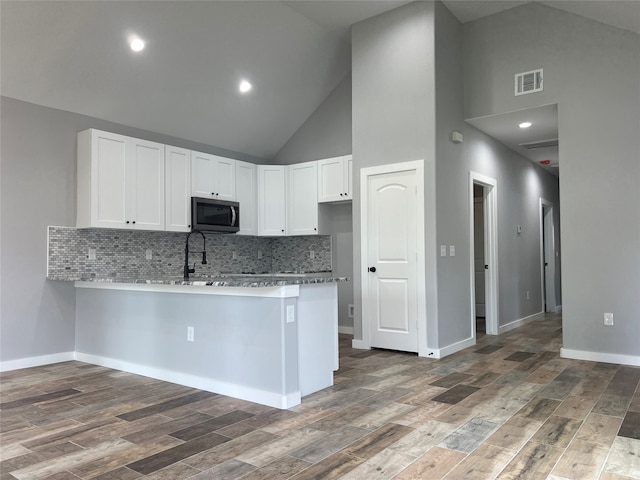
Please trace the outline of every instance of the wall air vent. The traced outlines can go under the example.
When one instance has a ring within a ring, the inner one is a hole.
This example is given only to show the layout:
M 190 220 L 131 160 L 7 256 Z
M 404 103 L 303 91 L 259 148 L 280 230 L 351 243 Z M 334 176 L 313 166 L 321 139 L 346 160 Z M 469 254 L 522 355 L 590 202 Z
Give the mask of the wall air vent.
M 515 74 L 515 95 L 517 96 L 542 91 L 543 89 L 543 69 L 539 69 L 537 70 Z
M 523 143 L 519 144 L 519 146 L 525 149 L 530 150 L 542 148 L 558 147 L 559 143 L 558 138 L 531 142 Z

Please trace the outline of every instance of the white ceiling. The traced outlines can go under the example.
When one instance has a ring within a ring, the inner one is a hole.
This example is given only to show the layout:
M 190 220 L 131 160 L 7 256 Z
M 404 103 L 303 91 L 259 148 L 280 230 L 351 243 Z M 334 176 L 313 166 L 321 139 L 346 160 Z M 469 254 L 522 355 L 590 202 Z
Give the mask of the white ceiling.
M 127 125 L 268 159 L 272 158 L 286 142 L 349 72 L 351 67 L 349 28 L 352 24 L 410 2 L 404 1 L 121 1 L 1 1 L 1 94 L 37 104 L 92 116 Z M 640 33 L 640 1 L 557 1 L 544 3 Z M 527 2 L 483 0 L 445 0 L 445 4 L 463 23 Z M 129 50 L 126 39 L 133 32 L 146 39 L 148 48 L 137 54 Z M 254 90 L 244 97 L 237 92 L 240 78 L 248 78 L 254 85 Z
M 558 146 L 526 149 L 520 145 L 558 139 L 558 116 L 557 104 L 545 106 L 512 112 L 504 114 L 472 119 L 467 122 L 485 133 L 495 138 L 513 150 L 554 175 L 558 176 L 559 157 Z M 519 128 L 519 123 L 528 122 L 532 123 L 531 127 L 524 129 Z

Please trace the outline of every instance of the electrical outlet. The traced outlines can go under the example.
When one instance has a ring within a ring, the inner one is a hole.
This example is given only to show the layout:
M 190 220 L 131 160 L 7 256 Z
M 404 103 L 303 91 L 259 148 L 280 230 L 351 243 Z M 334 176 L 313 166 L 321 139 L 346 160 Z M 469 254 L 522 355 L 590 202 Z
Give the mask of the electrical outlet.
M 262 259 L 263 255 L 263 254 L 262 250 L 258 250 L 257 254 L 257 258 L 258 260 Z
M 286 310 L 286 322 L 289 323 L 293 323 L 295 320 L 295 306 L 293 305 L 287 305 Z
M 315 259 L 315 252 L 314 250 L 310 250 L 309 253 L 309 257 L 311 260 Z
M 234 251 L 232 254 L 232 258 L 233 260 L 237 260 L 238 258 L 237 252 Z
M 353 318 L 354 316 L 354 306 L 353 304 L 349 304 L 348 307 L 348 316 L 349 318 Z
M 441 245 L 440 248 L 440 256 L 442 257 L 446 257 L 447 255 L 447 249 L 446 245 Z
M 146 260 L 151 260 L 153 258 L 152 251 L 151 249 L 146 249 L 145 256 Z
M 449 256 L 454 257 L 455 255 L 455 247 L 454 245 L 450 245 L 449 248 Z
M 188 326 L 187 329 L 187 341 L 192 342 L 194 342 L 194 327 L 190 326 Z
M 607 326 L 613 326 L 614 324 L 613 317 L 613 313 L 604 313 L 604 325 Z
M 94 248 L 89 248 L 88 251 L 88 260 L 96 260 L 96 249 Z
M 526 293 L 526 299 L 529 300 L 530 298 L 530 291 L 527 290 Z

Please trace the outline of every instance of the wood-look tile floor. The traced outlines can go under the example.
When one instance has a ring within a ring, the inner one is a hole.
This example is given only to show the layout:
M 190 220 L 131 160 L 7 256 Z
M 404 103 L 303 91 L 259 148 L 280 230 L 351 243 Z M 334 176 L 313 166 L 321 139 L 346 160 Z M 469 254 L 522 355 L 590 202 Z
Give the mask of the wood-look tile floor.
M 284 411 L 97 366 L 71 362 L 4 373 L 0 376 L 1 480 L 18 479 L 230 479 L 448 479 L 640 479 L 640 368 L 562 359 L 558 354 L 561 343 L 561 321 L 559 316 L 550 316 L 499 336 L 479 336 L 477 345 L 439 361 L 399 352 L 352 350 L 350 337 L 340 336 L 340 366 L 334 386 L 304 398 L 301 406 Z

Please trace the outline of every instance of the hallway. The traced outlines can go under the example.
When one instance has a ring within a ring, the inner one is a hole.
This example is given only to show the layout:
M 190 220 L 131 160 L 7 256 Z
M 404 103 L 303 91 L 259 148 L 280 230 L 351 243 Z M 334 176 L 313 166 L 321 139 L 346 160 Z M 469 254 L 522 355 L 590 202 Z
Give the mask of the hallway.
M 70 362 L 1 374 L 2 479 L 203 479 L 406 479 L 598 479 L 607 480 L 640 479 L 640 368 L 559 358 L 561 318 L 554 314 L 543 319 L 498 336 L 479 335 L 478 345 L 439 361 L 391 351 L 350 349 L 351 337 L 340 336 L 340 367 L 334 386 L 304 398 L 302 404 L 288 412 L 80 362 Z

